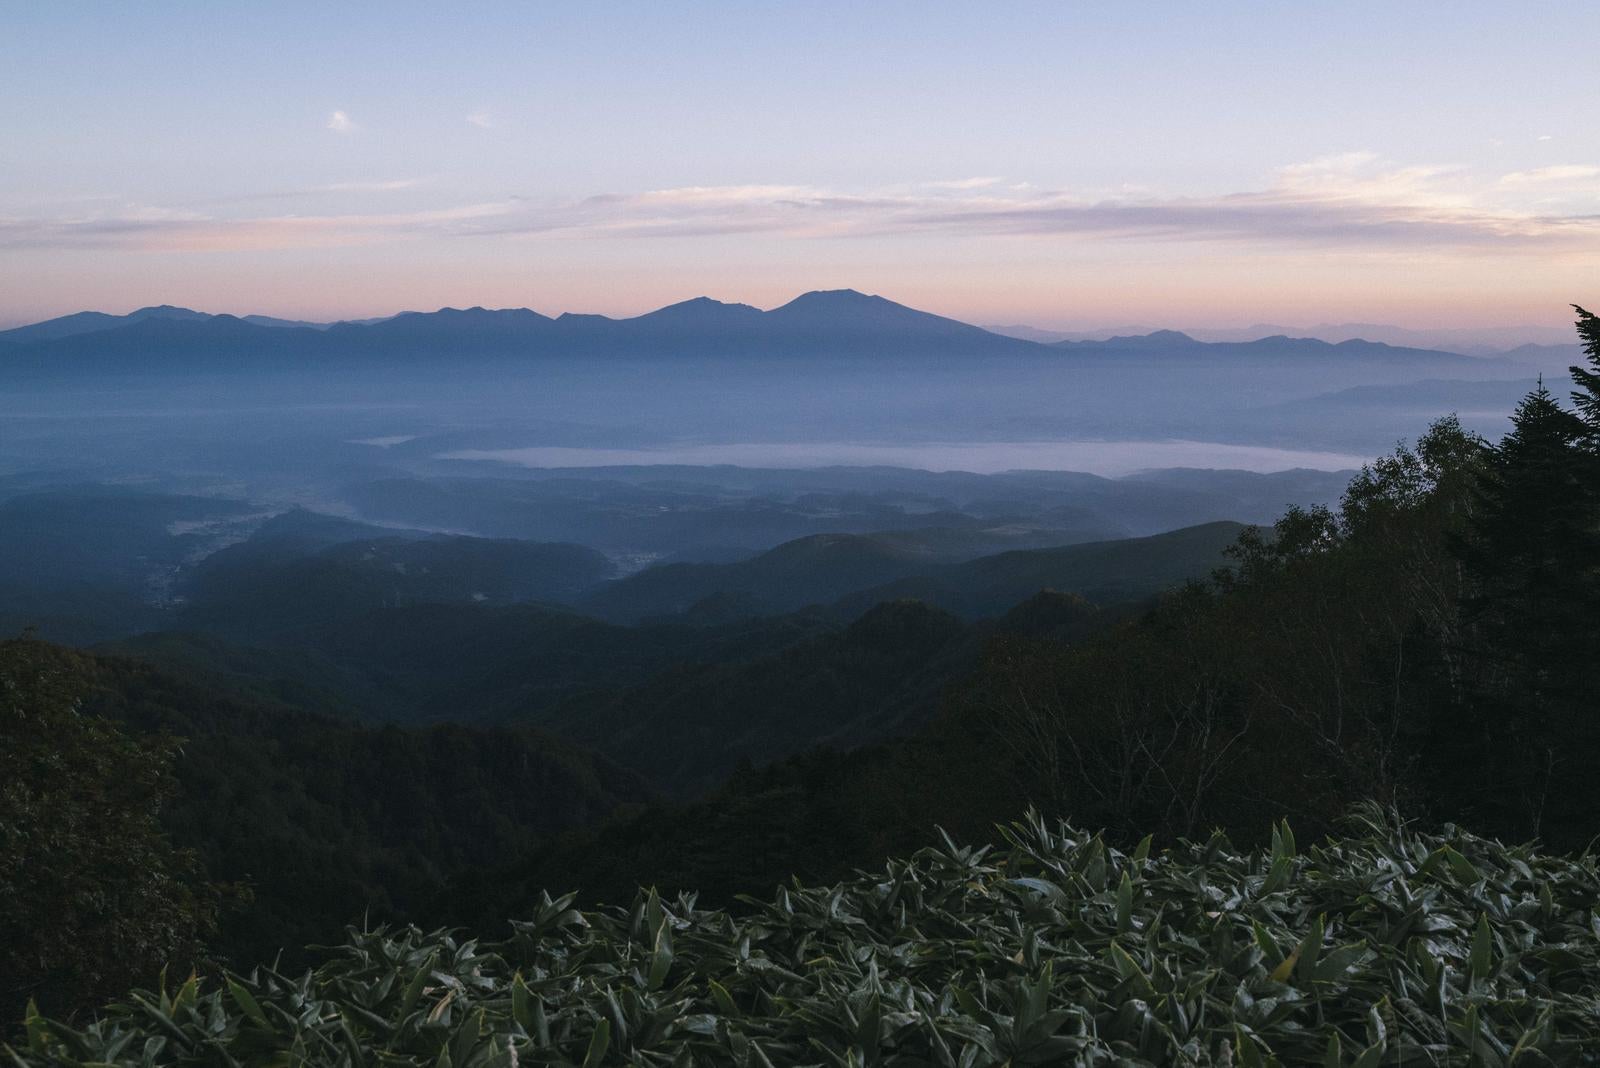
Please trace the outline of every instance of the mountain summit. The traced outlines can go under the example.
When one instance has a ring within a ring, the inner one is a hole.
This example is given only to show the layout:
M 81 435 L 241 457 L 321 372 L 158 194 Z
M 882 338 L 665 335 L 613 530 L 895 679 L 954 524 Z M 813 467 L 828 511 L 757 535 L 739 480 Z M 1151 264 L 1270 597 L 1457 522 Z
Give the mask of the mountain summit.
M 646 361 L 700 357 L 737 360 L 979 359 L 1008 356 L 1047 359 L 1069 353 L 1079 359 L 1107 358 L 1241 360 L 1254 361 L 1325 356 L 1429 365 L 1429 373 L 1444 377 L 1472 364 L 1475 372 L 1495 369 L 1464 357 L 1355 342 L 1334 346 L 1316 340 L 1277 338 L 1242 344 L 1205 343 L 1173 330 L 1099 341 L 1040 342 L 1007 336 L 851 289 L 809 291 L 770 311 L 700 296 L 629 318 L 567 313 L 554 317 L 529 309 L 445 308 L 430 312 L 403 312 L 385 320 L 340 322 L 329 326 L 215 314 L 162 305 L 120 316 L 88 311 L 0 333 L 0 377 L 59 380 L 87 373 L 130 374 L 260 369 L 286 370 L 313 365 L 331 370 L 353 361 L 365 369 L 400 365 L 458 370 L 486 361 L 508 370 L 524 361 L 569 359 Z
M 141 308 L 124 315 L 116 315 L 95 311 L 84 311 L 0 332 L 0 341 L 19 343 L 54 340 L 83 334 L 100 332 L 153 319 L 184 321 L 198 321 L 213 318 L 210 314 L 170 305 L 160 305 Z
M 991 338 L 1000 336 L 960 321 L 917 310 L 876 295 L 865 294 L 852 289 L 808 292 L 765 314 L 769 320 L 795 326 L 852 330 L 897 331 Z
M 761 318 L 766 313 L 748 304 L 722 302 L 706 296 L 701 296 L 670 305 L 625 321 L 636 323 L 670 323 L 682 325 L 713 325 L 736 324 L 746 325 Z
M 1042 351 L 1037 345 L 852 290 L 812 291 L 769 311 L 701 296 L 628 319 L 567 313 L 554 318 L 529 309 L 444 308 L 431 312 L 405 312 L 377 322 L 342 322 L 320 331 L 287 329 L 288 321 L 263 322 L 253 317 L 213 316 L 184 309 L 146 309 L 125 317 L 89 312 L 1 333 L 13 371 L 30 365 L 52 373 L 70 364 L 128 370 L 160 364 L 169 367 L 209 366 L 220 357 L 233 364 L 270 353 L 275 362 L 296 353 L 326 365 L 347 357 L 424 359 L 448 354 L 453 361 L 474 356 L 630 358 L 709 355 L 784 358 L 832 355 L 866 358 L 876 355 L 983 355 Z M 161 332 L 159 341 L 136 327 L 152 318 L 179 323 L 186 329 Z

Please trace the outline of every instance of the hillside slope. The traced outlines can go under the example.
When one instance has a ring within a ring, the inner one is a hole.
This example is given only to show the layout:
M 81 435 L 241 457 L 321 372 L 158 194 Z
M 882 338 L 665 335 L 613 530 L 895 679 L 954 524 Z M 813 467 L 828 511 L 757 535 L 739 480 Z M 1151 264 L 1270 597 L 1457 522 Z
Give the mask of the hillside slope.
M 1001 553 L 949 565 L 902 536 L 824 535 L 792 541 L 750 559 L 730 564 L 675 564 L 656 567 L 602 587 L 581 602 L 582 608 L 608 619 L 631 620 L 689 612 L 717 597 L 721 610 L 753 615 L 793 611 L 808 605 L 832 603 L 848 619 L 885 600 L 920 599 L 968 618 L 996 615 L 1045 588 L 1080 593 L 1102 603 L 1143 599 L 1186 581 L 1203 578 L 1224 562 L 1222 553 L 1246 527 L 1236 522 L 1213 522 L 1153 536 Z
M 877 605 L 844 629 L 811 637 L 768 655 L 730 662 L 688 662 L 672 666 L 639 685 L 594 692 L 563 702 L 535 721 L 638 772 L 662 790 L 679 795 L 697 795 L 721 783 L 741 763 L 765 764 L 820 745 L 845 749 L 909 732 L 933 716 L 942 688 L 976 661 L 982 636 L 948 614 L 914 601 Z
M 916 598 L 969 619 L 1000 614 L 1044 589 L 1074 593 L 1101 604 L 1140 600 L 1187 582 L 1204 579 L 1227 561 L 1224 553 L 1247 527 L 1234 522 L 1216 522 L 1147 537 L 1095 542 L 1050 549 L 1012 551 L 934 569 L 917 576 L 860 591 L 841 600 L 837 607 L 848 613 L 888 599 Z
M 179 790 L 162 817 L 176 845 L 196 850 L 210 880 L 249 888 L 255 903 L 225 914 L 218 950 L 234 960 L 267 957 L 279 948 L 336 937 L 342 923 L 413 915 L 465 868 L 497 863 L 554 835 L 651 796 L 636 775 L 542 731 L 446 725 L 412 730 L 368 727 L 217 689 L 203 676 L 184 676 L 122 657 L 88 655 L 34 641 L 0 641 L 0 666 L 43 657 L 58 680 L 80 698 L 82 711 L 124 724 L 138 734 L 165 733 L 184 739 L 175 770 Z

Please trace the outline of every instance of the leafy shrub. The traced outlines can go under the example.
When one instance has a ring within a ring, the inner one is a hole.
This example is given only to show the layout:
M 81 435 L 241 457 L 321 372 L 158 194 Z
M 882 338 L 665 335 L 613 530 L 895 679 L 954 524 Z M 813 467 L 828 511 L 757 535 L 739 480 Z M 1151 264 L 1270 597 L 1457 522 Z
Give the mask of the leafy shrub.
M 81 1031 L 32 1013 L 15 1058 L 20 1067 L 57 1063 L 430 1065 L 457 1068 L 528 1065 L 1049 1064 L 1581 1064 L 1600 1045 L 1600 870 L 1591 856 L 1569 858 L 1485 840 L 1453 828 L 1423 834 L 1369 806 L 1354 813 L 1352 834 L 1300 853 L 1286 824 L 1275 829 L 1270 848 L 1237 853 L 1221 835 L 1152 855 L 1148 839 L 1130 855 L 1032 814 L 1006 829 L 1000 851 L 939 845 L 834 887 L 789 887 L 735 915 L 641 892 L 630 908 L 582 912 L 546 895 L 506 941 L 489 947 L 447 932 L 355 932 L 316 969 L 292 978 L 270 968 L 133 995 Z

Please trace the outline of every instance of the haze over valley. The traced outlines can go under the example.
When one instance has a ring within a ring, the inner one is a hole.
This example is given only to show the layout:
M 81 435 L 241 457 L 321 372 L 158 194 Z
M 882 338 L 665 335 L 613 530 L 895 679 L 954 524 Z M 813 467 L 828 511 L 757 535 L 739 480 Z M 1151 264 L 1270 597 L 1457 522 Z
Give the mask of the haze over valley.
M 1343 0 L 1321 5 L 814 3 L 176 4 L 9 6 L 0 17 L 0 1058 L 19 1068 L 628 1068 L 1585 1065 L 1600 1045 L 1600 316 L 1600 63 L 1600 6 Z
M 179 625 L 189 583 L 213 555 L 256 538 L 280 517 L 303 513 L 347 521 L 346 538 L 451 536 L 582 545 L 604 559 L 557 591 L 534 586 L 512 594 L 497 580 L 452 590 L 455 599 L 554 601 L 576 607 L 607 585 L 659 564 L 734 563 L 819 534 L 867 537 L 928 563 L 1154 534 L 1211 522 L 1271 523 L 1286 507 L 1333 503 L 1352 472 L 1438 412 L 1456 408 L 1467 428 L 1494 436 L 1541 370 L 1521 352 L 1477 356 L 1372 343 L 1267 337 L 1245 342 L 1200 342 L 1173 331 L 1105 340 L 1039 343 L 1010 338 L 852 291 L 812 292 L 772 312 L 700 299 L 629 320 L 476 309 L 404 314 L 372 323 L 311 326 L 156 307 L 122 317 L 87 313 L 0 333 L 0 399 L 9 432 L 0 474 L 13 574 L 35 600 L 87 582 L 82 559 L 41 567 L 43 546 L 71 546 L 137 507 L 144 532 L 103 568 L 122 574 L 117 612 L 34 619 L 10 605 L 6 619 L 52 634 L 114 634 Z M 690 599 L 652 605 L 651 612 L 682 611 L 721 591 L 712 583 Z M 861 589 L 903 577 L 888 563 L 863 573 Z M 827 600 L 860 591 L 827 585 Z

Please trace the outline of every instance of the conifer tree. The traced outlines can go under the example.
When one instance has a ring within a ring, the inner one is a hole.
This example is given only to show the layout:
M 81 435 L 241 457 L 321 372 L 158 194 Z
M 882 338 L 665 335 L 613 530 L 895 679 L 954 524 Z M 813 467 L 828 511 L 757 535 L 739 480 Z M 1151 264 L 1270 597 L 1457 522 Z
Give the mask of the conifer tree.
M 1570 372 L 1578 388 L 1571 394 L 1574 404 L 1587 429 L 1587 443 L 1592 451 L 1600 451 L 1600 317 L 1575 304 L 1573 309 L 1577 314 L 1576 328 L 1589 366 L 1571 366 Z
M 1590 782 L 1590 763 L 1600 749 L 1600 711 L 1592 707 L 1597 676 L 1591 652 L 1596 602 L 1593 563 L 1600 558 L 1600 532 L 1586 473 L 1585 421 L 1561 406 L 1541 382 L 1515 409 L 1512 430 L 1489 453 L 1463 555 L 1474 589 L 1465 606 L 1477 633 L 1479 653 L 1488 668 L 1478 703 L 1486 785 L 1522 810 L 1513 824 L 1524 833 L 1541 833 L 1553 822 L 1566 831 L 1574 820 L 1591 820 L 1599 793 Z
M 1473 522 L 1474 543 L 1467 554 L 1479 585 L 1471 606 L 1494 632 L 1494 643 L 1503 659 L 1520 664 L 1529 682 L 1550 673 L 1541 666 L 1554 651 L 1582 638 L 1589 625 L 1579 596 L 1600 545 L 1595 529 L 1595 516 L 1582 476 L 1579 448 L 1587 433 L 1584 423 L 1560 405 L 1542 383 L 1520 403 L 1512 418 L 1513 427 L 1498 446 L 1492 447 Z

